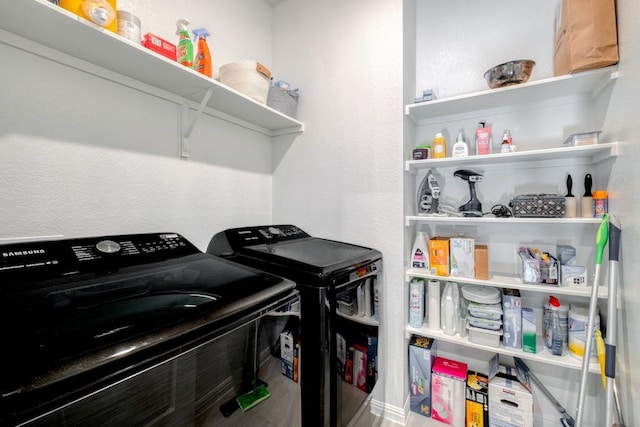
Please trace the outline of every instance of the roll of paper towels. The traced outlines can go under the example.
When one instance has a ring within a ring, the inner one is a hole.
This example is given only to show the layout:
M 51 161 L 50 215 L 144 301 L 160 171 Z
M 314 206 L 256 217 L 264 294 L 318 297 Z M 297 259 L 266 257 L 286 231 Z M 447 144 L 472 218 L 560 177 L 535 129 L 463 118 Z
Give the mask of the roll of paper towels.
M 440 296 L 440 282 L 437 280 L 429 280 L 428 285 L 428 297 L 429 301 L 428 306 L 428 323 L 429 329 L 434 330 L 440 330 L 441 326 L 440 325 L 440 307 L 441 303 Z

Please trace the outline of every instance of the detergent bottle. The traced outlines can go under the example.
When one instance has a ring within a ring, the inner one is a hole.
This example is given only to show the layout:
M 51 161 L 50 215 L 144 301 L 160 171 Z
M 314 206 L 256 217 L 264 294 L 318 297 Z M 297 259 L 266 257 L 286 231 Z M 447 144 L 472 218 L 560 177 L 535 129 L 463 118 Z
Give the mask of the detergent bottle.
M 212 77 L 212 61 L 209 48 L 206 39 L 211 34 L 204 28 L 193 29 L 194 41 L 197 41 L 197 53 L 195 59 L 194 69 L 199 72 L 209 77 Z
M 181 18 L 176 21 L 177 29 L 176 33 L 179 37 L 179 41 L 177 47 L 177 62 L 181 63 L 181 64 L 190 68 L 193 68 L 193 45 L 191 41 L 187 27 L 191 23 L 185 18 Z

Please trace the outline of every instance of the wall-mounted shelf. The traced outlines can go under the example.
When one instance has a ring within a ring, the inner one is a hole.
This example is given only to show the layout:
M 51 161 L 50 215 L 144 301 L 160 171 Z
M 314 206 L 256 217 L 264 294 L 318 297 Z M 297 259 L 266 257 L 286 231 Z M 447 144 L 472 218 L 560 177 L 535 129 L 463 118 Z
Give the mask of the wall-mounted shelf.
M 122 37 L 99 27 L 45 0 L 23 0 L 0 3 L 0 38 L 0 42 L 41 55 L 68 65 L 66 58 L 73 57 L 117 74 L 126 78 L 113 80 L 146 92 L 149 85 L 197 104 L 203 101 L 208 90 L 213 89 L 204 107 L 221 112 L 223 117 L 246 122 L 250 127 L 270 136 L 301 133 L 304 129 L 304 124 L 248 97 L 241 93 L 199 73 L 183 66 Z M 43 54 L 41 45 L 63 54 L 52 59 L 50 54 Z M 24 40 L 37 44 L 32 47 Z
M 457 158 L 449 157 L 438 159 L 412 160 L 405 161 L 405 171 L 414 172 L 420 169 L 441 167 L 480 166 L 507 164 L 511 165 L 516 164 L 520 166 L 527 164 L 533 164 L 552 161 L 564 161 L 576 159 L 582 159 L 592 164 L 596 164 L 604 160 L 618 155 L 618 142 L 580 146 L 572 146 L 505 153 L 498 153 L 478 156 L 478 155 Z
M 595 97 L 608 83 L 617 78 L 617 68 L 614 66 L 585 72 L 533 81 L 518 85 L 509 86 L 504 88 L 494 89 L 409 105 L 405 106 L 405 113 L 416 124 L 421 120 L 441 116 L 464 113 L 501 107 L 507 105 L 528 103 L 574 95 L 587 94 Z
M 481 224 L 496 223 L 508 225 L 541 224 L 573 225 L 578 224 L 587 224 L 600 225 L 602 218 L 544 218 L 494 217 L 487 216 L 481 217 L 438 216 L 423 216 L 415 215 L 405 217 L 405 226 L 410 226 L 415 223 L 452 223 L 464 225 L 465 224 Z
M 502 355 L 519 357 L 526 360 L 530 360 L 567 368 L 571 369 L 580 370 L 582 366 L 582 360 L 567 354 L 562 356 L 555 356 L 550 354 L 541 342 L 541 337 L 538 337 L 538 353 L 528 353 L 516 348 L 506 347 L 501 344 L 497 347 L 493 347 L 474 343 L 469 341 L 468 337 L 461 337 L 458 335 L 446 335 L 440 330 L 434 331 L 425 326 L 418 328 L 407 326 L 405 333 L 408 339 L 414 334 L 442 341 L 454 343 L 468 347 L 501 354 Z M 594 373 L 600 373 L 600 366 L 595 362 L 591 362 L 589 366 L 589 372 Z
M 567 295 L 587 298 L 591 296 L 592 286 L 560 286 L 540 284 L 524 284 L 521 279 L 513 275 L 509 275 L 502 273 L 490 273 L 490 280 L 481 280 L 477 279 L 434 275 L 425 270 L 417 269 L 408 269 L 406 272 L 406 281 L 410 282 L 412 277 L 416 277 L 423 278 L 427 280 L 431 279 L 443 281 L 451 281 L 461 283 L 512 289 L 517 289 L 525 291 L 558 295 Z M 605 284 L 598 287 L 598 297 L 605 300 L 608 296 L 608 288 Z

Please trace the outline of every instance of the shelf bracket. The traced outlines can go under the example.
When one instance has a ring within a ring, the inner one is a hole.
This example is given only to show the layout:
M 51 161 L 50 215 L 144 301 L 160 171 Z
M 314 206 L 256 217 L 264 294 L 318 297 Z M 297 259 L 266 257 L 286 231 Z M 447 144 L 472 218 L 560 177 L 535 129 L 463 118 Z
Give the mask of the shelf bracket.
M 195 113 L 185 130 L 185 126 L 188 121 L 189 111 L 189 107 L 185 99 L 182 104 L 181 129 L 181 158 L 189 158 L 189 139 L 198 120 L 204 110 L 215 87 L 211 86 L 207 90 Z

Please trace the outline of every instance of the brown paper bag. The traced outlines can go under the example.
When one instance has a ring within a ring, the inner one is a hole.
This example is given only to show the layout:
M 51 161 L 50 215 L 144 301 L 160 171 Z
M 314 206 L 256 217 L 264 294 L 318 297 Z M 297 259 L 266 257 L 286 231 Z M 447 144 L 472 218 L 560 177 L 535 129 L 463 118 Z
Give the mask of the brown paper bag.
M 615 0 L 563 0 L 560 24 L 556 30 L 556 41 L 554 55 L 554 75 L 556 76 L 603 67 L 615 64 L 619 61 L 618 53 Z

